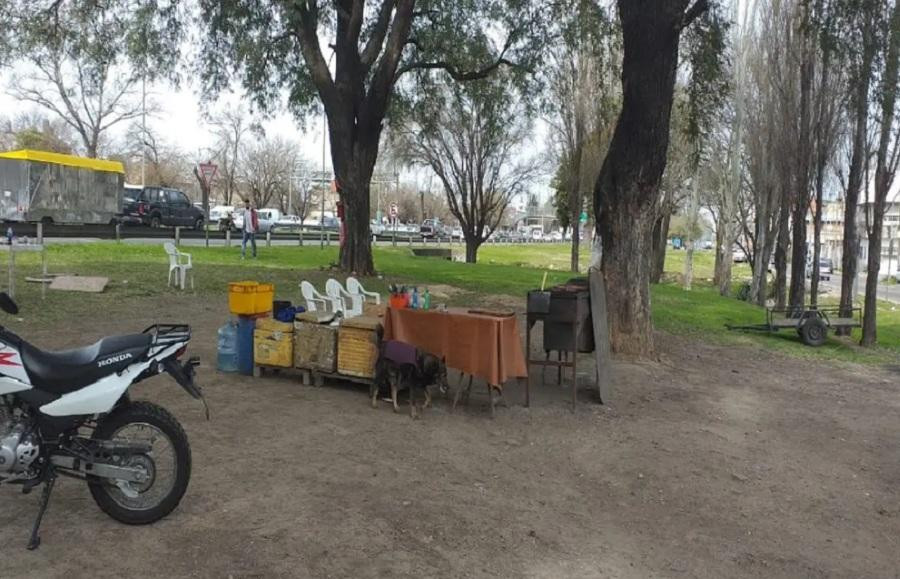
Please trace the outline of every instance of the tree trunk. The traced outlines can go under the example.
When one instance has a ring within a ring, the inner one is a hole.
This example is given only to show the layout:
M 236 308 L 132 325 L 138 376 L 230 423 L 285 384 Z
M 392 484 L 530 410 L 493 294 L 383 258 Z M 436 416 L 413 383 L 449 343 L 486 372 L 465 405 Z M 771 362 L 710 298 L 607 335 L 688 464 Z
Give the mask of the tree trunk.
M 695 244 L 695 229 L 697 224 L 698 214 L 699 192 L 697 182 L 697 172 L 696 169 L 692 180 L 690 204 L 689 209 L 688 228 L 686 244 L 686 251 L 683 276 L 683 288 L 686 290 L 692 290 L 693 268 L 693 259 Z
M 882 82 L 880 129 L 874 184 L 875 199 L 873 204 L 871 228 L 868 232 L 868 251 L 866 288 L 861 345 L 872 346 L 877 342 L 877 287 L 880 270 L 883 227 L 887 196 L 895 176 L 894 158 L 897 153 L 898 139 L 895 134 L 894 123 L 896 113 L 898 72 L 900 74 L 900 2 L 894 4 L 891 15 L 887 51 Z
M 807 249 L 807 229 L 806 220 L 809 203 L 810 166 L 812 154 L 812 133 L 811 129 L 812 89 L 814 70 L 814 36 L 810 16 L 810 0 L 806 0 L 803 4 L 802 44 L 801 51 L 802 57 L 800 75 L 800 131 L 793 196 L 792 219 L 791 275 L 790 282 L 789 305 L 793 308 L 801 308 L 805 305 Z
M 778 232 L 775 250 L 775 285 L 774 289 L 775 297 L 775 306 L 778 308 L 785 308 L 787 300 L 787 257 L 790 250 L 790 230 L 789 226 L 790 214 L 790 207 L 788 202 L 780 210 Z M 785 197 L 791 197 L 785 193 Z
M 817 177 L 816 196 L 816 206 L 814 214 L 814 231 L 813 248 L 812 265 L 810 289 L 810 301 L 811 305 L 816 306 L 818 302 L 820 267 L 819 263 L 821 252 L 820 242 L 821 238 L 822 220 L 822 212 L 824 171 L 824 166 L 821 167 L 822 177 Z
M 716 248 L 714 272 L 714 282 L 721 296 L 727 296 L 731 294 L 732 271 L 733 262 L 732 247 L 733 244 L 732 223 L 727 217 L 725 209 L 720 209 L 717 216 L 716 237 Z
M 664 272 L 668 234 L 671 217 L 671 213 L 667 210 L 655 220 L 652 232 L 652 260 L 651 283 L 656 284 L 660 283 Z
M 572 272 L 579 273 L 580 266 L 579 262 L 580 240 L 580 225 L 581 201 L 580 186 L 576 186 L 575 191 L 571 193 L 570 199 L 571 215 L 572 224 L 571 259 L 570 267 Z
M 867 136 L 869 97 L 875 48 L 874 40 L 868 35 L 863 36 L 863 53 L 855 95 L 852 101 L 854 122 L 852 141 L 852 148 L 845 200 L 842 249 L 841 275 L 840 316 L 848 318 L 852 316 L 855 282 L 858 274 L 860 241 L 857 223 L 859 196 L 862 188 L 867 142 Z M 838 328 L 838 335 L 850 335 L 850 328 Z
M 469 238 L 467 237 L 465 241 L 466 247 L 466 258 L 465 256 L 466 263 L 471 263 L 473 264 L 477 262 L 477 254 L 480 244 L 473 238 Z
M 885 203 L 880 199 L 876 199 L 873 209 L 871 229 L 868 236 L 868 253 L 863 318 L 862 338 L 860 342 L 862 346 L 874 346 L 877 342 L 876 314 L 877 310 L 877 288 L 880 270 L 884 213 Z
M 613 351 L 648 357 L 654 352 L 650 299 L 650 278 L 652 247 L 652 232 L 659 196 L 659 186 L 666 164 L 680 33 L 686 21 L 684 10 L 688 0 L 618 0 L 623 36 L 624 54 L 622 68 L 623 103 L 613 137 L 596 183 L 594 193 L 595 220 L 601 232 L 603 247 L 602 267 L 605 277 L 610 318 L 610 341 Z
M 633 206 L 611 215 L 604 212 L 604 228 L 613 233 L 602 233 L 602 267 L 607 285 L 607 299 L 616 306 L 609 306 L 611 343 L 616 352 L 638 355 L 650 355 L 654 351 L 651 316 L 651 303 L 649 287 L 649 274 L 651 267 L 653 214 Z

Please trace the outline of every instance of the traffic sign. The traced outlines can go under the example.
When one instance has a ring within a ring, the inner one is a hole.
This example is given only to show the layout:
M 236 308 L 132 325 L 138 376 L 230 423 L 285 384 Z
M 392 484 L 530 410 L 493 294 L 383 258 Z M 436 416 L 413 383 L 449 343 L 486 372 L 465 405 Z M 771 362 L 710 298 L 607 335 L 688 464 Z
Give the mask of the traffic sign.
M 396 203 L 391 203 L 390 208 L 390 214 L 391 218 L 396 219 L 398 215 L 398 207 Z
M 215 176 L 218 168 L 217 165 L 210 162 L 205 163 L 201 163 L 198 165 L 199 171 L 202 177 L 204 182 L 207 187 L 211 184 L 212 180 Z

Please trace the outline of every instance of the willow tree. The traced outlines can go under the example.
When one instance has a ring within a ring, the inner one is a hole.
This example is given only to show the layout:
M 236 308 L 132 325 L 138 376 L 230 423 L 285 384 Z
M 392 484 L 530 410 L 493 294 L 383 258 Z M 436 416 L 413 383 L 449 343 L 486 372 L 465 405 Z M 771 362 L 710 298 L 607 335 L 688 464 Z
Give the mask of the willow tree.
M 622 27 L 624 52 L 622 70 L 623 104 L 613 137 L 594 190 L 594 205 L 603 245 L 602 267 L 606 281 L 610 318 L 610 339 L 613 350 L 639 355 L 651 355 L 654 350 L 650 306 L 650 286 L 652 231 L 660 194 L 660 182 L 666 166 L 670 120 L 682 32 L 709 9 L 710 3 L 705 0 L 618 0 L 619 15 Z
M 374 272 L 370 240 L 370 183 L 378 156 L 382 131 L 395 90 L 406 74 L 421 70 L 444 70 L 453 80 L 462 82 L 484 78 L 502 66 L 523 70 L 532 68 L 541 47 L 543 14 L 549 14 L 547 3 L 532 0 L 201 0 L 202 27 L 206 29 L 202 50 L 202 74 L 208 93 L 227 88 L 236 77 L 262 110 L 280 106 L 286 97 L 288 107 L 301 119 L 322 103 L 327 121 L 336 186 L 345 210 L 347 229 L 339 261 L 343 270 L 366 274 Z

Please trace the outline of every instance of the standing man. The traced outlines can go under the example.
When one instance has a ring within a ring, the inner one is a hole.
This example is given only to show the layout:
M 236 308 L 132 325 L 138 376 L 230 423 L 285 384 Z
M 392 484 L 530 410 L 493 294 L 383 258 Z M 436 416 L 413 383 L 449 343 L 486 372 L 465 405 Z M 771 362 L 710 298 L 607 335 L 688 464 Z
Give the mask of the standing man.
M 251 207 L 251 203 L 249 198 L 244 200 L 243 219 L 243 234 L 241 250 L 241 259 L 245 258 L 247 244 L 249 240 L 252 246 L 252 256 L 255 260 L 257 256 L 257 248 L 255 238 L 255 234 L 258 230 L 258 215 L 256 209 Z

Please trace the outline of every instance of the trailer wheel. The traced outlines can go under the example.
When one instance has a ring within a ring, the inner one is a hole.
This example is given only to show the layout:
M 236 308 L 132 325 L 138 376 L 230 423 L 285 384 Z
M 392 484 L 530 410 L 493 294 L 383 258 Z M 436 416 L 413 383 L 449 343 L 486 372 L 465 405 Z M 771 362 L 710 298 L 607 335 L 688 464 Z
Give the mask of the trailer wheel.
M 814 347 L 821 346 L 825 342 L 827 334 L 827 326 L 823 320 L 816 318 L 810 318 L 800 328 L 802 340 L 805 344 Z

